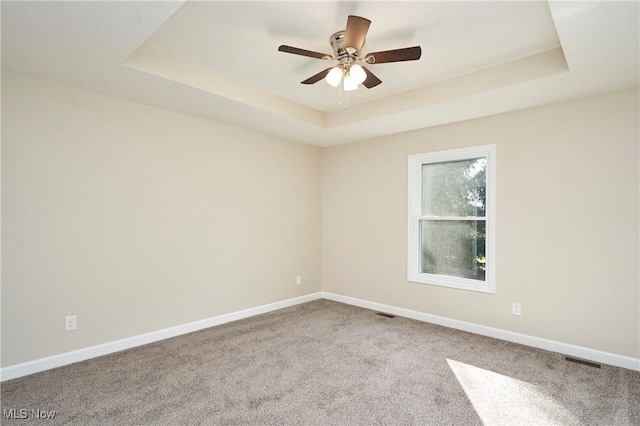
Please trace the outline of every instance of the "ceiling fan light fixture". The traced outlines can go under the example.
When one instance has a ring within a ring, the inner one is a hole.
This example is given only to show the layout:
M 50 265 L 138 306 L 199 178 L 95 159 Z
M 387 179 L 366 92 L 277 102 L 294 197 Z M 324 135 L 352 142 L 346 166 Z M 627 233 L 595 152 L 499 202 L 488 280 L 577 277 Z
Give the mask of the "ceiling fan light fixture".
M 327 75 L 326 74 L 325 80 L 328 84 L 334 87 L 338 87 L 342 79 L 343 75 L 343 71 L 340 66 L 335 66 L 337 67 L 332 68 Z
M 354 80 L 356 84 L 360 84 L 364 82 L 365 81 L 367 76 L 365 71 L 364 70 L 361 66 L 357 64 L 352 64 L 354 65 L 351 65 L 349 70 L 350 78 Z

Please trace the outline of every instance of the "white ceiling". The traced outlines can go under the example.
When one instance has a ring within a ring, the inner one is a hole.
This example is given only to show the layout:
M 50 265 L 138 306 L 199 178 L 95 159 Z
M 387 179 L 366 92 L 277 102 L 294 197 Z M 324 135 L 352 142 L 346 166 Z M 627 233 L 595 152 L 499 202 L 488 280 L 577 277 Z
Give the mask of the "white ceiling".
M 178 2 L 2 2 L 2 68 L 25 73 L 113 95 L 318 146 L 329 146 L 541 105 L 639 87 L 640 68 L 639 2 L 537 1 L 486 2 L 482 1 L 344 2 L 200 1 Z M 340 101 L 340 91 L 322 81 L 310 86 L 299 82 L 335 63 L 276 51 L 281 44 L 330 54 L 329 35 L 344 28 L 349 13 L 372 20 L 363 52 L 421 45 L 422 60 L 368 66 L 384 83 L 372 89 L 361 87 Z

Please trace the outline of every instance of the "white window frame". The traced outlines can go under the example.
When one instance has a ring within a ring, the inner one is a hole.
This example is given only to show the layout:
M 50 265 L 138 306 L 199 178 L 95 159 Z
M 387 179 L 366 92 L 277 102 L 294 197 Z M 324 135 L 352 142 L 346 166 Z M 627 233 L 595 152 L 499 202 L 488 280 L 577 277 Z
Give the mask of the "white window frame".
M 496 216 L 495 203 L 495 186 L 496 178 L 495 165 L 496 161 L 495 144 L 409 155 L 408 160 L 408 271 L 407 281 L 488 293 L 495 293 L 495 268 L 496 264 L 495 249 L 495 220 Z M 422 165 L 427 164 L 432 164 L 472 159 L 486 157 L 486 188 L 485 211 L 486 235 L 485 246 L 486 268 L 484 281 L 434 274 L 421 273 L 421 258 L 422 254 L 420 230 L 421 210 L 422 184 Z

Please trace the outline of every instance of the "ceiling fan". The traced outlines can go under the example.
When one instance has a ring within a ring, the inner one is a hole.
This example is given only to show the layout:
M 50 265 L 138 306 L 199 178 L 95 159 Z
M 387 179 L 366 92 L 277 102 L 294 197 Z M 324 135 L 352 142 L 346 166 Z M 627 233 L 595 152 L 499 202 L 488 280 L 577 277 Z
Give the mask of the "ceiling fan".
M 370 65 L 383 63 L 418 60 L 421 56 L 421 47 L 419 46 L 369 53 L 362 56 L 362 50 L 371 21 L 360 16 L 348 15 L 346 29 L 335 33 L 330 38 L 330 43 L 333 49 L 333 55 L 321 53 L 284 45 L 279 46 L 278 51 L 325 60 L 338 60 L 338 65 L 326 69 L 301 82 L 303 84 L 313 84 L 323 79 L 336 88 L 342 82 L 345 91 L 356 90 L 360 83 L 369 89 L 378 85 L 383 82 L 360 63 Z

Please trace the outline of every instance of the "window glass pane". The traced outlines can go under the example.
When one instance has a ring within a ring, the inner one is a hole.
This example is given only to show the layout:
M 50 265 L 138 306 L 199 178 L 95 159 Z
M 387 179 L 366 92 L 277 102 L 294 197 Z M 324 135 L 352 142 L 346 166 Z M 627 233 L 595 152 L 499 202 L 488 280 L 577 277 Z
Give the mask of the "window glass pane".
M 486 260 L 485 253 L 486 224 L 484 220 L 422 220 L 421 225 L 421 273 L 441 275 L 479 280 L 484 281 Z
M 441 217 L 445 216 L 462 217 L 472 216 L 481 217 L 485 216 L 486 188 L 486 157 L 474 159 L 439 163 L 427 164 L 422 165 L 422 216 L 436 216 Z

